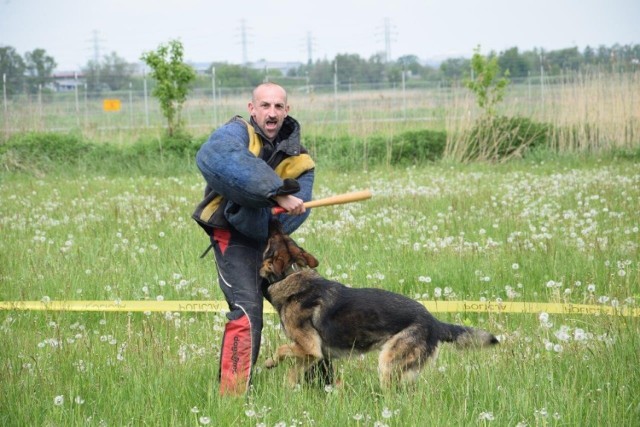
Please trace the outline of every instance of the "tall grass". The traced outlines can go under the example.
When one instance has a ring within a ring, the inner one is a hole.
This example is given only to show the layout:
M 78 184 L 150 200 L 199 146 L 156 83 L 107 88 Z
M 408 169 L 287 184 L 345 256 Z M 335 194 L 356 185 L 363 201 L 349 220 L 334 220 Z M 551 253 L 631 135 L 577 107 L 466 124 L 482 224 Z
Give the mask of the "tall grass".
M 348 359 L 336 364 L 340 386 L 318 389 L 303 386 L 292 390 L 285 385 L 286 365 L 272 370 L 257 369 L 252 392 L 245 398 L 227 398 L 217 395 L 217 358 L 224 319 L 222 313 L 89 313 L 0 311 L 0 424 L 8 426 L 37 425 L 403 425 L 607 425 L 634 426 L 640 418 L 640 373 L 636 367 L 640 350 L 640 318 L 578 315 L 437 313 L 442 320 L 480 326 L 500 335 L 501 345 L 489 351 L 459 352 L 445 345 L 435 365 L 427 368 L 413 387 L 384 391 L 378 385 L 375 355 Z M 550 158 L 497 165 L 440 163 L 408 168 L 372 168 L 367 172 L 318 170 L 315 198 L 370 187 L 375 198 L 361 203 L 316 209 L 294 238 L 321 261 L 320 274 L 355 287 L 382 287 L 417 299 L 568 302 L 637 307 L 640 292 L 639 245 L 640 170 L 637 163 L 607 158 Z M 209 242 L 189 216 L 202 193 L 201 178 L 190 168 L 176 174 L 103 175 L 87 169 L 72 169 L 65 174 L 3 173 L 0 177 L 0 300 L 187 300 L 222 299 L 211 258 L 198 258 Z M 275 314 L 266 316 L 260 365 L 285 339 Z
M 499 110 L 499 114 L 512 117 L 524 117 L 536 123 L 550 125 L 547 145 L 551 150 L 562 153 L 600 153 L 613 150 L 626 149 L 636 150 L 640 143 L 640 74 L 612 74 L 588 73 L 571 75 L 553 84 L 543 84 L 532 92 L 532 88 L 525 85 L 514 85 L 509 87 L 509 92 Z M 477 107 L 471 92 L 459 90 L 455 94 L 447 117 L 448 153 L 455 159 L 461 159 L 469 144 L 468 137 L 469 133 L 483 116 Z M 487 132 L 481 142 L 484 147 L 495 148 L 505 135 Z

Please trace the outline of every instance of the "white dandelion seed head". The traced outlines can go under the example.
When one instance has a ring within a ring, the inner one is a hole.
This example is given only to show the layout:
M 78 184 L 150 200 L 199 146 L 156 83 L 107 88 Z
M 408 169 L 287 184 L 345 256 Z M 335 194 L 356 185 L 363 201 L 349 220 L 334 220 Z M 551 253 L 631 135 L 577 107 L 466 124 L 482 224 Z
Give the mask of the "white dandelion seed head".
M 63 405 L 64 403 L 64 395 L 57 395 L 59 396 L 55 396 L 53 401 L 54 405 L 59 406 Z
M 494 415 L 490 412 L 481 412 L 478 418 L 479 421 L 492 421 L 495 419 Z

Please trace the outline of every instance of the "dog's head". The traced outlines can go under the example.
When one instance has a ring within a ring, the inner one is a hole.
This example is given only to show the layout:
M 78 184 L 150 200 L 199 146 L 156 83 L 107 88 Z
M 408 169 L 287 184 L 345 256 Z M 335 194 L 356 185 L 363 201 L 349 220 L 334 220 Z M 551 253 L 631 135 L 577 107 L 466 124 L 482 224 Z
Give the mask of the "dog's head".
M 271 283 L 277 282 L 283 279 L 289 274 L 301 269 L 318 267 L 319 263 L 315 257 L 296 244 L 288 235 L 284 234 L 278 221 L 270 221 L 269 232 L 269 237 L 267 245 L 263 255 L 263 262 L 260 271 L 260 276 L 266 279 Z

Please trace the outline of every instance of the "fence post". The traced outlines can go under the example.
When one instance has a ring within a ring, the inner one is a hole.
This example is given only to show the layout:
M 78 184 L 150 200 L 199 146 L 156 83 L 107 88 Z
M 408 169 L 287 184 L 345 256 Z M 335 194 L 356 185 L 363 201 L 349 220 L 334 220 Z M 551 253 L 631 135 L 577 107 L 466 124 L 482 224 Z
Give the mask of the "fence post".
M 338 111 L 338 86 L 337 65 L 337 60 L 335 60 L 334 65 L 334 111 L 336 124 L 338 121 L 339 114 Z
M 83 86 L 84 90 L 84 124 L 85 128 L 88 127 L 89 122 L 88 121 L 88 86 L 86 82 L 86 80 Z
M 3 73 L 3 106 L 4 110 L 3 119 L 4 117 L 3 124 L 5 136 L 9 135 L 8 124 L 9 123 L 8 116 L 7 93 L 6 84 L 6 75 L 7 74 Z
M 130 129 L 133 129 L 134 125 L 133 114 L 133 103 L 132 86 L 132 82 L 129 82 L 129 100 L 130 120 Z
M 6 78 L 6 74 L 4 73 L 3 73 L 3 100 L 4 110 L 6 114 L 8 110 L 7 99 Z
M 402 75 L 402 90 L 403 110 L 403 119 L 406 120 L 407 118 L 407 106 L 406 95 L 406 91 L 405 74 L 406 72 L 403 68 Z
M 541 52 L 540 57 L 540 76 L 541 104 L 541 108 L 543 114 L 544 112 L 544 73 L 543 60 L 543 56 Z
M 214 128 L 216 127 L 218 122 L 217 115 L 217 103 L 216 96 L 215 67 L 212 67 L 212 88 L 213 110 L 213 122 Z
M 144 98 L 145 118 L 145 122 L 147 129 L 149 126 L 149 114 L 148 103 L 147 82 L 145 68 L 143 68 L 143 84 Z
M 76 120 L 78 128 L 80 127 L 80 119 L 79 115 L 80 111 L 79 105 L 78 88 L 78 81 L 77 72 L 74 73 L 75 86 L 74 84 L 75 90 L 75 100 Z
M 42 131 L 43 123 L 43 112 L 42 91 L 42 84 L 38 84 L 38 126 Z

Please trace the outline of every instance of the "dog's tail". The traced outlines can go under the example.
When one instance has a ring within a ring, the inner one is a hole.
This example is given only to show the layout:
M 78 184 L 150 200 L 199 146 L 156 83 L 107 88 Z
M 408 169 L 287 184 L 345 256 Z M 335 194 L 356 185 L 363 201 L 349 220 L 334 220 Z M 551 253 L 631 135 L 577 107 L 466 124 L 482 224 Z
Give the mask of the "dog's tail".
M 441 341 L 453 343 L 457 348 L 472 348 L 487 347 L 499 344 L 499 341 L 494 335 L 484 330 L 470 327 L 445 323 L 441 323 L 440 340 Z

